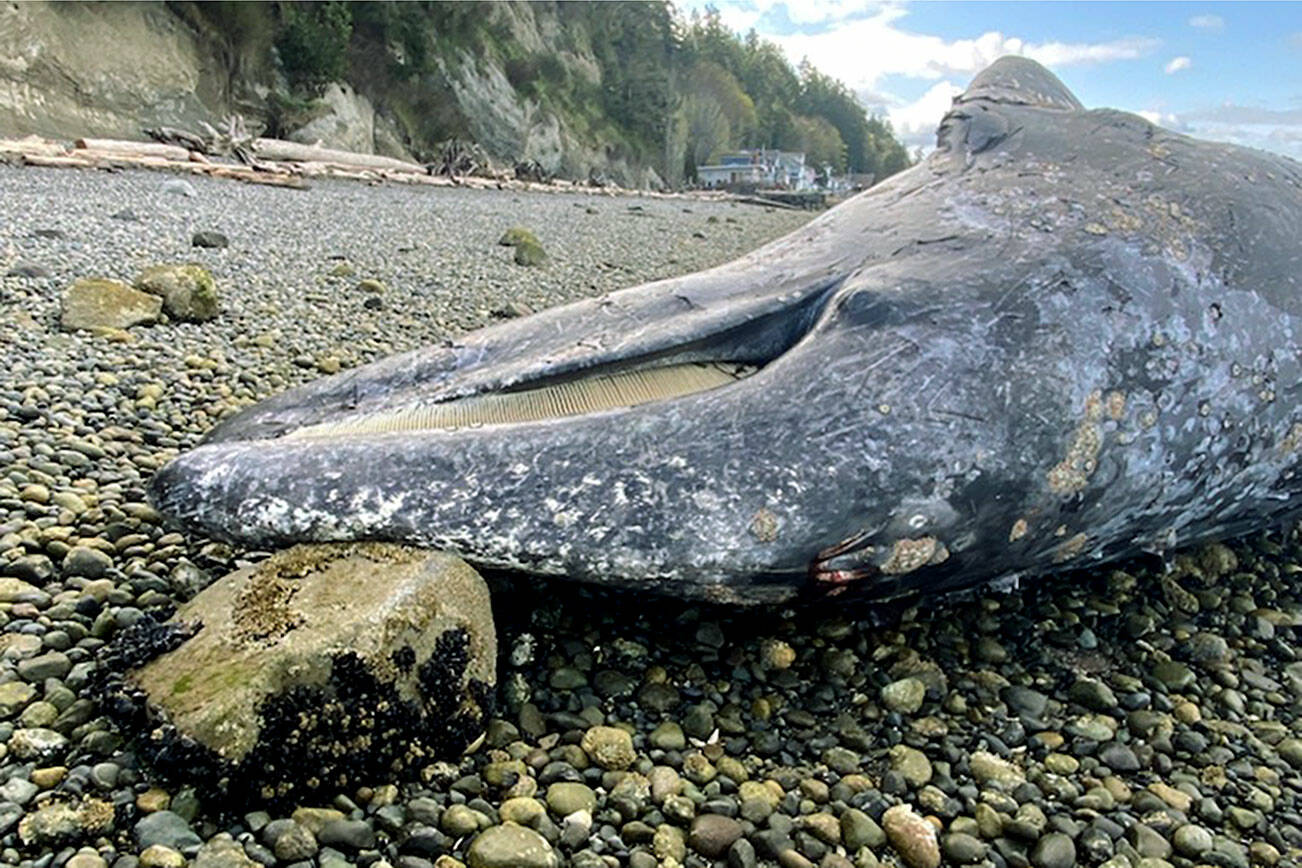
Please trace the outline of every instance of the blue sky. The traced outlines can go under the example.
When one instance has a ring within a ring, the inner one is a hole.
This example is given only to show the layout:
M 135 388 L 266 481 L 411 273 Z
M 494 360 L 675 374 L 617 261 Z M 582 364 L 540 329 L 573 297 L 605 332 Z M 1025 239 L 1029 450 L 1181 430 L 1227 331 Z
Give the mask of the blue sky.
M 954 94 L 961 91 L 976 72 L 1002 54 L 1025 54 L 1042 62 L 1058 74 L 1087 106 L 1119 108 L 1143 114 L 1154 122 L 1181 132 L 1277 151 L 1302 160 L 1302 3 L 926 2 L 869 2 L 850 0 L 714 0 L 726 24 L 743 33 L 751 28 L 781 46 L 794 64 L 807 56 L 817 67 L 847 83 L 873 112 L 887 115 L 909 146 L 931 146 L 935 128 Z M 706 0 L 689 0 L 678 5 L 685 11 L 705 8 Z

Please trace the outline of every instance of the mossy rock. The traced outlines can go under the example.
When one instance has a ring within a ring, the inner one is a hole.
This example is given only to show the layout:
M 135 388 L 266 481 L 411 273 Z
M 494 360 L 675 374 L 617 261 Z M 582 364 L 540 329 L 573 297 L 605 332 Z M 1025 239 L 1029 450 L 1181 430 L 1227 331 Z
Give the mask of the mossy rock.
M 356 287 L 360 291 L 375 294 L 384 294 L 387 290 L 387 285 L 381 280 L 373 278 L 360 280 Z
M 181 264 L 162 264 L 145 268 L 135 280 L 135 289 L 162 297 L 164 309 L 170 317 L 180 320 L 198 322 L 214 319 L 220 312 L 216 283 L 210 272 L 198 263 Z
M 480 733 L 490 713 L 496 673 L 496 641 L 487 586 L 473 569 L 454 556 L 388 543 L 299 545 L 218 580 L 179 609 L 170 623 L 153 626 L 185 641 L 119 638 L 116 659 L 127 660 L 120 696 L 143 707 L 164 734 L 150 760 L 161 774 L 226 779 L 228 790 L 269 799 L 304 798 L 421 767 L 438 758 L 455 759 Z M 142 642 L 162 656 L 138 653 Z
M 342 278 L 351 277 L 355 275 L 355 268 L 349 261 L 341 261 L 332 267 L 329 272 L 329 276 L 333 277 Z
M 106 329 L 119 330 L 157 321 L 163 304 L 159 298 L 113 280 L 94 278 L 85 278 L 75 281 L 62 295 L 61 326 L 69 330 L 97 330 Z
M 524 266 L 540 266 L 546 263 L 547 256 L 541 245 L 536 243 L 521 243 L 515 246 L 514 260 L 516 264 Z
M 498 244 L 502 246 L 509 246 L 516 247 L 527 244 L 535 246 L 541 249 L 541 243 L 533 232 L 528 229 L 521 227 L 514 227 L 507 230 L 499 239 Z

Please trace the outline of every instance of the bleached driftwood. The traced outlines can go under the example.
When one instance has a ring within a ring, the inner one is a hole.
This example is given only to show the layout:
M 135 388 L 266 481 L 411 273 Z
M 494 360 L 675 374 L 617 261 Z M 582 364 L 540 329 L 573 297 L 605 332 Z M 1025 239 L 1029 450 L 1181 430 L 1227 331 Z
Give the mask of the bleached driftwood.
M 190 149 L 164 143 L 108 139 L 81 138 L 76 140 L 76 149 L 128 157 L 151 157 L 177 161 L 188 161 L 190 157 Z
M 0 139 L 0 153 L 5 153 L 26 155 L 31 154 L 51 156 L 65 155 L 68 149 L 61 143 L 44 139 L 38 136 L 31 135 L 20 139 Z
M 24 152 L 22 156 L 23 162 L 28 165 L 47 167 L 95 167 L 95 160 L 71 156 Z
M 372 154 L 364 154 L 297 143 L 278 139 L 258 138 L 254 143 L 256 156 L 262 160 L 322 164 L 347 171 L 367 170 L 417 173 L 422 174 L 426 172 L 425 167 L 419 164 Z

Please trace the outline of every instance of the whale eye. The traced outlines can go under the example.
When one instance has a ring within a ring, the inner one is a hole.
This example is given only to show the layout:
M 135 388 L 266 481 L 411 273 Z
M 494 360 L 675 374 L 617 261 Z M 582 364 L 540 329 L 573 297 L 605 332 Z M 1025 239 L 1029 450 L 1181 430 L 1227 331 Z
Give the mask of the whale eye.
M 852 325 L 864 325 L 881 323 L 891 320 L 897 303 L 879 292 L 868 289 L 857 289 L 837 295 L 833 308 L 833 313 L 841 322 Z

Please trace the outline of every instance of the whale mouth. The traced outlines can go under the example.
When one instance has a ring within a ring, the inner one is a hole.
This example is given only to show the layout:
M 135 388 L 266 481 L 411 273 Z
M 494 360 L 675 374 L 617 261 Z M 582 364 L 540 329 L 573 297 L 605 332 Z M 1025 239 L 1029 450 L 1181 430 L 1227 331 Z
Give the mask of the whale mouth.
M 441 355 L 396 357 L 289 390 L 220 422 L 200 445 L 255 441 L 285 441 L 309 446 L 328 440 L 502 428 L 606 414 L 656 404 L 671 412 L 674 401 L 738 385 L 762 372 L 811 335 L 842 278 L 823 278 L 742 306 L 695 306 L 667 317 L 656 311 L 632 311 L 626 318 L 627 331 L 588 327 L 586 331 L 559 329 L 542 315 L 498 327 L 463 345 L 449 344 Z
M 431 430 L 452 430 L 537 422 L 632 407 L 720 388 L 751 376 L 761 368 L 756 364 L 712 361 L 674 363 L 611 371 L 596 370 L 576 377 L 531 383 L 525 388 L 476 394 L 443 402 L 374 411 L 301 427 L 286 434 L 285 440 L 406 433 Z

